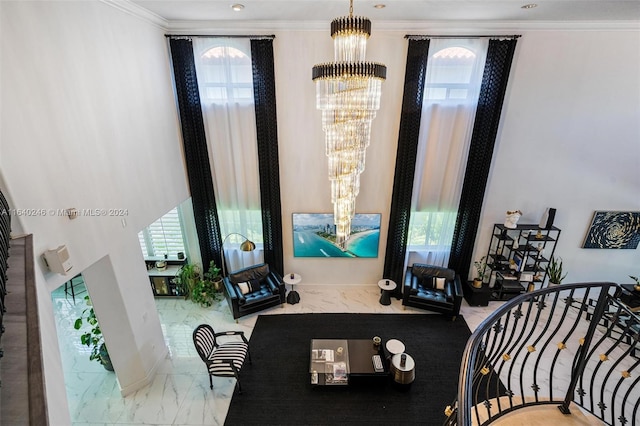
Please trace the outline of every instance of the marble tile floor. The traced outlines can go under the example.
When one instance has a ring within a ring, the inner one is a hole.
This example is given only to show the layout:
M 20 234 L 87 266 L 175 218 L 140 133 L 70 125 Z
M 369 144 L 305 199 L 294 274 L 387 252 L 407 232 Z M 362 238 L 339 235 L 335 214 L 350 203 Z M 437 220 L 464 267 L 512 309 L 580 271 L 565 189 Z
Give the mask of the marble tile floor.
M 126 397 L 121 396 L 115 375 L 105 370 L 96 361 L 89 361 L 89 350 L 79 343 L 79 332 L 73 331 L 73 323 L 85 306 L 82 297 L 76 299 L 75 305 L 69 296 L 65 297 L 64 286 L 52 293 L 55 312 L 71 417 L 74 426 L 95 425 L 223 425 L 234 388 L 233 379 L 213 377 L 214 389 L 210 390 L 205 367 L 195 351 L 192 340 L 192 331 L 200 323 L 210 323 L 216 330 L 243 330 L 250 337 L 258 315 L 305 313 L 425 313 L 425 311 L 412 308 L 403 309 L 400 301 L 393 298 L 390 306 L 379 305 L 379 290 L 377 286 L 301 286 L 295 286 L 301 297 L 300 303 L 293 305 L 286 304 L 281 308 L 273 308 L 241 318 L 235 323 L 225 300 L 210 308 L 202 308 L 180 298 L 155 299 L 169 353 L 151 385 Z M 492 301 L 488 307 L 469 307 L 464 300 L 461 312 L 472 331 L 501 303 Z

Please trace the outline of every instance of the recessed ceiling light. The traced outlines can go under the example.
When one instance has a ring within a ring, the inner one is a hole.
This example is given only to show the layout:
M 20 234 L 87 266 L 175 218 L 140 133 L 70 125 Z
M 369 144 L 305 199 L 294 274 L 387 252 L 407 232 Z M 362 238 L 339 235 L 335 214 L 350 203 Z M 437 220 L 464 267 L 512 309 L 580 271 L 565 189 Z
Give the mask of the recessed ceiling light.
M 234 4 L 231 6 L 232 10 L 237 11 L 241 11 L 246 7 L 242 4 Z
M 537 7 L 539 5 L 532 3 L 530 4 L 526 4 L 522 6 L 521 7 L 521 8 L 526 9 L 532 9 Z
M 375 3 L 374 8 L 378 9 L 382 9 L 386 7 L 386 5 L 384 4 L 376 4 Z

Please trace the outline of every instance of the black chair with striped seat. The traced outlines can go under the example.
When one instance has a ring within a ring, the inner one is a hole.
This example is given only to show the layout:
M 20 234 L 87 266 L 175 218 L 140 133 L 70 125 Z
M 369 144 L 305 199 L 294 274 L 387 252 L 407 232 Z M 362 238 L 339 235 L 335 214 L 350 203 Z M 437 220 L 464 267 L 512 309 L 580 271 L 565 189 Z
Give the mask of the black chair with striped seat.
M 193 331 L 193 341 L 200 358 L 205 362 L 209 376 L 210 388 L 213 389 L 212 376 L 229 377 L 235 377 L 239 393 L 241 393 L 241 387 L 239 377 L 239 373 L 247 356 L 250 364 L 251 360 L 249 351 L 248 342 L 242 331 L 230 331 L 215 333 L 212 327 L 207 324 L 201 324 Z M 241 338 L 224 342 L 220 342 L 220 338 L 237 336 Z

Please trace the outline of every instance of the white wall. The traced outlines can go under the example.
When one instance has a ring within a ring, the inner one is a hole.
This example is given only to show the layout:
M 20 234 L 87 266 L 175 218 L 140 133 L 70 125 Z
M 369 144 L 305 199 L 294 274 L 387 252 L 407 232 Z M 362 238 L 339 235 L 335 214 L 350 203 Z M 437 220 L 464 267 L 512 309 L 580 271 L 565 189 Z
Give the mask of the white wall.
M 503 223 L 505 210 L 521 209 L 524 214 L 519 223 L 538 224 L 546 207 L 555 207 L 557 212 L 554 224 L 562 230 L 556 252 L 563 260 L 568 276 L 564 282 L 580 282 L 606 280 L 622 283 L 631 283 L 629 276 L 640 274 L 640 254 L 638 250 L 585 249 L 581 246 L 595 210 L 640 211 L 640 39 L 638 31 L 532 31 L 523 33 L 518 45 L 482 214 L 482 219 L 475 250 L 475 260 L 486 254 L 493 223 Z
M 580 248 L 594 210 L 640 210 L 640 120 L 640 45 L 639 31 L 569 30 L 514 31 L 520 34 L 506 98 L 473 259 L 486 255 L 492 224 L 503 222 L 506 209 L 521 209 L 524 213 L 520 223 L 538 223 L 546 207 L 558 208 L 555 224 L 563 230 L 557 250 L 569 272 L 567 281 L 607 280 L 629 282 L 628 274 L 638 274 L 639 250 L 589 250 Z M 295 212 L 332 212 L 320 112 L 315 109 L 315 90 L 310 76 L 313 65 L 332 59 L 333 47 L 328 31 L 279 31 L 274 42 L 283 215 L 285 272 L 294 271 L 303 275 L 303 284 L 374 284 L 382 277 L 397 144 L 407 46 L 404 32 L 375 30 L 368 44 L 367 59 L 387 64 L 388 78 L 384 84 L 380 111 L 373 124 L 372 138 L 357 204 L 357 212 L 382 213 L 382 227 L 378 259 L 293 258 L 291 216 Z
M 74 266 L 72 274 L 80 272 L 102 259 L 113 269 L 114 280 L 103 282 L 96 310 L 107 341 L 128 343 L 109 347 L 121 364 L 116 368 L 121 388 L 130 390 L 148 381 L 155 365 L 166 352 L 156 309 L 136 235 L 138 231 L 186 198 L 188 194 L 183 165 L 167 48 L 163 30 L 99 1 L 67 2 L 24 2 L 0 2 L 1 45 L 0 58 L 1 85 L 0 168 L 15 209 L 45 209 L 37 215 L 16 217 L 24 231 L 34 235 L 38 293 L 45 296 L 69 278 L 47 272 L 39 257 L 44 250 L 66 243 Z M 50 297 L 40 297 L 47 393 L 51 424 L 69 424 L 60 356 L 58 349 Z M 49 210 L 69 208 L 86 209 L 126 209 L 126 216 L 81 216 L 72 221 Z M 111 307 L 120 315 L 109 315 Z
M 388 69 L 387 79 L 383 84 L 380 110 L 373 122 L 370 146 L 367 150 L 365 170 L 361 176 L 361 189 L 356 201 L 356 212 L 361 213 L 382 213 L 380 243 L 378 257 L 370 259 L 326 258 L 294 258 L 293 250 L 292 213 L 333 213 L 330 197 L 330 187 L 320 111 L 315 108 L 315 86 L 310 77 L 313 65 L 333 60 L 333 43 L 328 29 L 323 31 L 277 31 L 274 46 L 281 189 L 283 221 L 284 259 L 285 272 L 299 272 L 303 278 L 302 284 L 374 284 L 382 278 L 396 155 L 407 46 L 403 33 L 374 31 L 367 46 L 367 60 L 384 63 Z

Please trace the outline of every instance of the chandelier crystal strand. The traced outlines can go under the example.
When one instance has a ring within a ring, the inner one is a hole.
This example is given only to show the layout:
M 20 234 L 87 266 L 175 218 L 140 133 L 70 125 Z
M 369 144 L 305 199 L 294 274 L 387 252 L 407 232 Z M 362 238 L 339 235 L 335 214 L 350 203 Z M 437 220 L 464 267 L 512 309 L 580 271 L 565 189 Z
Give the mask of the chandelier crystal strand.
M 331 185 L 331 200 L 334 206 L 334 222 L 336 226 L 336 244 L 344 250 L 351 231 L 351 221 L 355 213 L 355 201 L 360 189 L 360 174 L 364 171 L 366 150 L 370 143 L 371 124 L 380 106 L 381 86 L 386 77 L 386 67 L 380 63 L 365 62 L 366 44 L 371 32 L 371 22 L 368 18 L 353 16 L 353 0 L 350 0 L 350 15 L 334 19 L 331 24 L 331 35 L 334 40 L 334 62 L 314 65 L 312 78 L 316 85 L 316 107 L 322 111 L 322 124 L 325 135 L 326 154 L 328 158 L 328 173 Z

